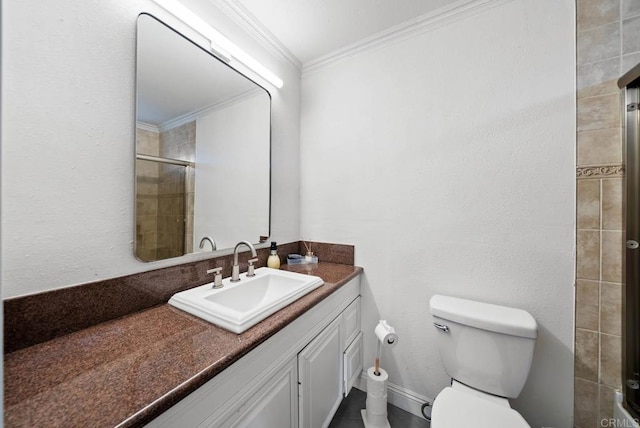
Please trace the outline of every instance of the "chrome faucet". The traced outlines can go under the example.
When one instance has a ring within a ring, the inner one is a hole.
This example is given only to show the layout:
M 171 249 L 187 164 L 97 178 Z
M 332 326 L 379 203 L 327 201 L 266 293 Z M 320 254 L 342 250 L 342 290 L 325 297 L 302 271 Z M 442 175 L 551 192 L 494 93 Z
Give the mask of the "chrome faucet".
M 200 242 L 199 247 L 201 249 L 203 249 L 206 241 L 207 241 L 211 244 L 212 250 L 213 251 L 215 251 L 217 248 L 215 241 L 210 237 L 208 236 L 204 236 Z
M 222 288 L 223 287 L 222 280 L 222 267 L 217 267 L 219 268 L 210 269 L 205 272 L 208 274 L 214 273 L 214 281 L 212 287 L 214 289 Z
M 240 281 L 239 274 L 238 255 L 239 247 L 243 245 L 247 246 L 251 251 L 251 253 L 254 258 L 258 256 L 253 245 L 247 241 L 241 241 L 235 246 L 233 254 L 233 260 L 232 275 L 231 282 L 236 282 Z

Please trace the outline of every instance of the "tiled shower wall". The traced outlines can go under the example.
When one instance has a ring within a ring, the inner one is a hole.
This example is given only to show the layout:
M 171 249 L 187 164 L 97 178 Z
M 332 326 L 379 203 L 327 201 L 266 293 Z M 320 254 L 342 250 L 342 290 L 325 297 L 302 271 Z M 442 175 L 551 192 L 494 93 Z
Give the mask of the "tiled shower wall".
M 193 251 L 194 175 L 194 168 L 185 168 L 181 166 L 138 160 L 136 166 L 137 193 L 136 198 L 136 253 L 141 260 L 150 261 L 180 256 Z M 159 133 L 140 128 L 136 128 L 136 153 L 195 162 L 196 122 L 192 122 Z
M 194 168 L 188 168 L 172 165 L 160 165 L 158 196 L 158 258 L 161 259 L 180 256 L 184 254 L 193 252 L 193 234 Z M 159 152 L 161 157 L 195 162 L 196 122 L 192 121 L 183 125 L 161 132 L 160 137 Z M 175 227 L 179 223 L 184 223 L 184 227 Z
M 575 395 L 574 425 L 579 428 L 603 427 L 602 420 L 613 415 L 613 390 L 621 388 L 621 333 L 623 274 L 622 270 L 623 246 L 623 179 L 622 98 L 616 82 L 619 77 L 640 61 L 640 0 L 577 0 L 577 266 L 576 270 Z
M 149 261 L 157 259 L 157 234 L 158 224 L 157 220 L 159 164 L 147 161 L 136 160 L 136 242 L 136 253 L 140 259 Z M 159 156 L 159 134 L 145 129 L 136 128 L 136 153 L 155 156 Z

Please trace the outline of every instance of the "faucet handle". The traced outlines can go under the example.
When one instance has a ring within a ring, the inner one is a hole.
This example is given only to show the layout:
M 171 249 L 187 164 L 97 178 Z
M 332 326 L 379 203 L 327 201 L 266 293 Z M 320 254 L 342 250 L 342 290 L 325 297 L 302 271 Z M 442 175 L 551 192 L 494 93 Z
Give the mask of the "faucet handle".
M 248 277 L 252 277 L 255 276 L 254 267 L 253 263 L 258 262 L 259 259 L 258 258 L 248 259 L 248 267 L 246 276 Z
M 222 267 L 218 267 L 216 268 L 207 270 L 206 273 L 209 274 L 214 273 L 214 284 L 211 288 L 219 288 L 223 287 L 222 280 Z

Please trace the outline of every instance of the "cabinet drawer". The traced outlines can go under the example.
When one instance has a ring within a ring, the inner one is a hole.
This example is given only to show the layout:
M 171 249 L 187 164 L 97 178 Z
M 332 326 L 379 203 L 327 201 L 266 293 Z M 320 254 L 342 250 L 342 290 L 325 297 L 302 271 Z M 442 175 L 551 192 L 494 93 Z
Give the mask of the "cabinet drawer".
M 342 314 L 341 331 L 341 349 L 344 351 L 353 341 L 360 332 L 360 297 L 358 296 L 345 310 Z

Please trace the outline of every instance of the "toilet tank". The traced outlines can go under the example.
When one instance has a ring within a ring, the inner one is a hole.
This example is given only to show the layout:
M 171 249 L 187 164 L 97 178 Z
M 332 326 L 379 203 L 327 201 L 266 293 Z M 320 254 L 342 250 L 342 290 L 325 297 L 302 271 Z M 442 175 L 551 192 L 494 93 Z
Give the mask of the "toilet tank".
M 437 332 L 437 341 L 440 355 L 446 371 L 450 377 L 473 388 L 503 397 L 514 398 L 519 395 L 527 379 L 532 362 L 537 332 L 537 323 L 529 313 L 523 310 L 441 295 L 434 295 L 430 301 L 430 309 Z

